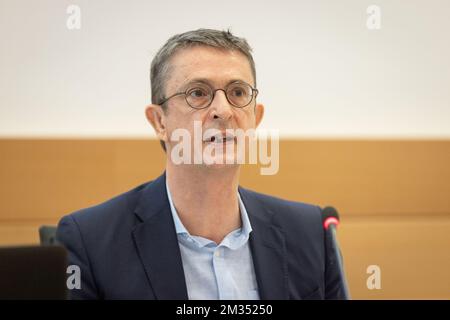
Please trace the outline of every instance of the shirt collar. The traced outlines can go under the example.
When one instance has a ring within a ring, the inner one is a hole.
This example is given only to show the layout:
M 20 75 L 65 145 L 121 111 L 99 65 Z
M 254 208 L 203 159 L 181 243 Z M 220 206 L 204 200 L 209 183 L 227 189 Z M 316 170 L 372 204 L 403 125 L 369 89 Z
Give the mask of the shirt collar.
M 175 229 L 177 234 L 184 234 L 190 236 L 188 231 L 183 224 L 180 219 L 176 209 L 174 206 L 171 195 L 169 187 L 166 178 L 166 189 L 169 202 L 171 211 L 175 225 Z M 241 198 L 238 191 L 238 199 L 241 216 L 242 225 L 241 229 L 238 233 L 243 235 L 247 239 L 252 229 L 248 215 L 247 211 Z M 233 231 L 234 232 L 240 229 Z
M 189 233 L 182 223 L 174 206 L 169 188 L 167 181 L 167 178 L 166 180 L 166 189 L 169 202 L 171 211 L 173 218 L 175 226 L 176 232 L 178 234 L 188 234 L 189 236 Z

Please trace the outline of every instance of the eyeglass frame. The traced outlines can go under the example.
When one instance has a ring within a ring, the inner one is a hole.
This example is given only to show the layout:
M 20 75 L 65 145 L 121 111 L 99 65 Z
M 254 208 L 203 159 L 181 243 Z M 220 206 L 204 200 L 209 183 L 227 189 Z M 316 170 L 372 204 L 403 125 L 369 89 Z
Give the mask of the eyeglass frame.
M 235 81 L 228 84 L 223 88 L 214 89 L 208 84 L 201 82 L 197 82 L 203 84 L 209 87 L 212 91 L 212 96 L 210 101 L 205 107 L 198 108 L 191 106 L 187 99 L 188 91 L 192 89 L 188 87 L 184 92 L 179 92 L 172 95 L 168 97 L 163 99 L 164 100 L 158 104 L 162 105 L 172 98 L 181 95 L 185 95 L 185 100 L 188 106 L 196 110 L 200 110 L 208 108 L 212 103 L 214 101 L 215 95 L 217 91 L 223 91 L 227 100 L 233 107 L 241 109 L 246 107 L 251 104 L 252 101 L 258 96 L 259 90 L 253 87 L 249 84 L 245 82 L 241 81 Z M 243 106 L 237 106 L 230 101 L 227 94 L 227 90 L 229 86 L 234 84 L 244 84 L 250 87 L 252 91 L 251 98 L 247 104 Z

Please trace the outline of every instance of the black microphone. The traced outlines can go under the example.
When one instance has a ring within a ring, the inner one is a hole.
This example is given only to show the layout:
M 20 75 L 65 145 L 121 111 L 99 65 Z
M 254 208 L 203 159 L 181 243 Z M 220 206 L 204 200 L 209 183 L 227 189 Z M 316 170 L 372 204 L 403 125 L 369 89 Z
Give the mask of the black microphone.
M 336 234 L 336 229 L 339 224 L 339 217 L 338 213 L 335 208 L 331 207 L 326 207 L 322 210 L 323 220 L 323 225 L 325 232 L 330 234 L 332 240 L 333 252 L 336 258 L 341 281 L 344 292 L 344 299 L 349 301 L 350 297 L 347 282 L 345 276 L 342 260 L 341 253 L 340 255 L 339 245 Z

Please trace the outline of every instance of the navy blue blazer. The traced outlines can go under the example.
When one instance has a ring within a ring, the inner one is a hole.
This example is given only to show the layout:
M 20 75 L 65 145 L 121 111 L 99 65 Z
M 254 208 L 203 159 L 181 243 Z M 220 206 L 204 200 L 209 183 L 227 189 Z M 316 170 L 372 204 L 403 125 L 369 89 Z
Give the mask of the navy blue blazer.
M 118 196 L 102 204 L 75 212 L 62 218 L 57 228 L 57 238 L 69 251 L 69 264 L 79 266 L 81 273 L 81 289 L 71 289 L 71 297 L 75 299 L 188 299 L 181 257 L 174 224 L 168 200 L 165 184 L 165 173 L 157 179 Z M 261 194 L 239 187 L 239 193 L 247 210 L 253 230 L 250 235 L 250 244 L 259 293 L 261 299 L 342 299 L 343 294 L 330 237 L 323 231 L 320 207 L 303 203 L 287 201 Z

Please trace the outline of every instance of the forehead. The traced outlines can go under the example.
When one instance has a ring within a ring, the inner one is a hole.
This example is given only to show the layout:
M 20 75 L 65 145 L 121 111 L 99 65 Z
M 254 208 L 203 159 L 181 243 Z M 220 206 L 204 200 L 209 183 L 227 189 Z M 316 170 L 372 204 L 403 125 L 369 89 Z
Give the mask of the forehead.
M 183 49 L 178 52 L 171 58 L 170 65 L 171 72 L 167 84 L 168 89 L 176 89 L 196 79 L 206 79 L 215 86 L 219 87 L 224 86 L 232 80 L 240 80 L 253 85 L 254 81 L 249 61 L 243 53 L 235 50 L 224 50 L 211 47 L 199 46 Z

